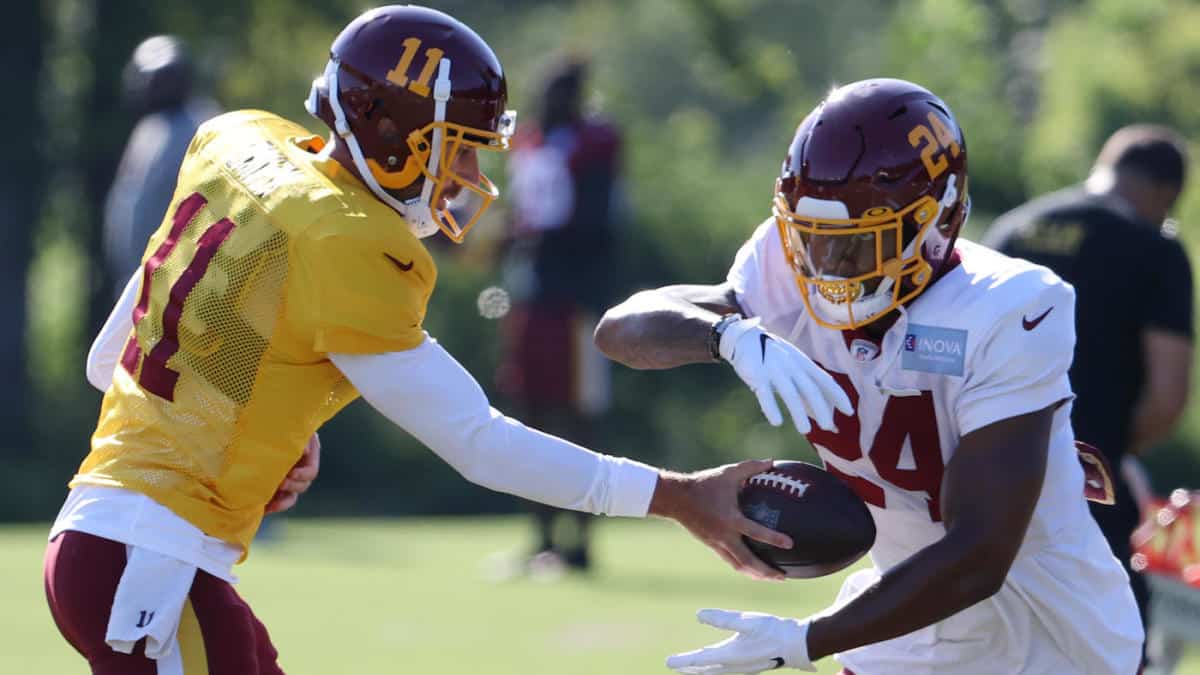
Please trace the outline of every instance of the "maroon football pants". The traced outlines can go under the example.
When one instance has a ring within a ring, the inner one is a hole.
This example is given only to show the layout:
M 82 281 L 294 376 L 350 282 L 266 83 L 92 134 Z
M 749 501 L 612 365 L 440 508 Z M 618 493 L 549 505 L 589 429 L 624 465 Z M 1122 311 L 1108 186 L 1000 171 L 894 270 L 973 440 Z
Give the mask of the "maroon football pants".
M 104 640 L 116 589 L 126 563 L 126 548 L 124 544 L 85 533 L 69 531 L 59 535 L 48 545 L 44 563 L 44 582 L 50 611 L 62 635 L 89 662 L 93 675 L 159 675 L 157 662 L 143 656 L 144 644 L 139 642 L 132 654 L 115 653 Z M 262 623 L 256 618 L 248 605 L 226 581 L 198 570 L 180 624 L 178 638 L 186 675 L 284 675 L 276 662 L 277 654 Z

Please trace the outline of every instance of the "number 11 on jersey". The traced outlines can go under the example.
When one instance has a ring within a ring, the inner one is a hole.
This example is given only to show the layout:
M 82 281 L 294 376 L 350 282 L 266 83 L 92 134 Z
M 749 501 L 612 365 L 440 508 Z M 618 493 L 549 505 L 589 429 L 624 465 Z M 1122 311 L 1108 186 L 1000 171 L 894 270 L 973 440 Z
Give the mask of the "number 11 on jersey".
M 139 301 L 132 314 L 134 331 L 126 345 L 121 360 L 122 367 L 134 377 L 143 389 L 168 401 L 173 401 L 180 372 L 167 367 L 167 362 L 179 349 L 179 328 L 185 300 L 206 272 L 217 250 L 228 239 L 236 224 L 224 217 L 208 227 L 197 241 L 195 254 L 190 262 L 170 288 L 167 302 L 161 313 L 162 328 L 161 337 L 144 358 L 137 339 L 138 328 L 149 312 L 152 276 L 162 266 L 178 244 L 185 228 L 208 201 L 198 192 L 190 195 L 181 202 L 175 212 L 168 235 L 152 255 L 144 262 Z

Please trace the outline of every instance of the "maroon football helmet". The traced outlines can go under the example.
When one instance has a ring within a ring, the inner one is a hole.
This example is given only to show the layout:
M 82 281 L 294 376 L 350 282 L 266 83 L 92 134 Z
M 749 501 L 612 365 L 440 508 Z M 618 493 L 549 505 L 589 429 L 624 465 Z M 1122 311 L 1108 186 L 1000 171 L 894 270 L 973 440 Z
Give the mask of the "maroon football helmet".
M 775 188 L 774 213 L 784 247 L 810 314 L 822 326 L 839 329 L 857 328 L 877 319 L 919 295 L 950 259 L 956 237 L 969 212 L 966 145 L 961 128 L 944 102 L 924 88 L 900 79 L 871 79 L 836 88 L 799 124 Z
M 314 81 L 306 108 L 346 141 L 359 173 L 375 195 L 403 215 L 417 236 L 428 236 L 440 229 L 458 243 L 499 193 L 493 184 L 479 171 L 466 176 L 456 171 L 461 153 L 481 149 L 506 151 L 515 126 L 515 112 L 505 110 L 507 96 L 505 75 L 492 49 L 469 27 L 445 13 L 423 7 L 392 5 L 369 10 L 351 22 L 335 39 L 324 75 Z

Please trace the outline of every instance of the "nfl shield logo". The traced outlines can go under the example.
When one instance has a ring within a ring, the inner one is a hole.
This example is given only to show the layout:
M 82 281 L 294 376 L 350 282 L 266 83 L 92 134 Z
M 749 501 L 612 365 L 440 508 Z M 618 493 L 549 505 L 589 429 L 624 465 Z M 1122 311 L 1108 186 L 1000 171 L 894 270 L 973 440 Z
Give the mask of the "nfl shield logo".
M 772 509 L 765 503 L 760 502 L 750 505 L 748 514 L 751 519 L 769 528 L 773 529 L 777 528 L 781 510 Z
M 904 343 L 904 349 L 907 351 L 914 351 L 916 343 L 916 338 L 914 334 L 910 333 L 906 335 Z
M 879 354 L 879 347 L 873 342 L 861 338 L 857 338 L 852 341 L 850 349 L 855 360 L 859 362 L 866 362 L 871 360 Z

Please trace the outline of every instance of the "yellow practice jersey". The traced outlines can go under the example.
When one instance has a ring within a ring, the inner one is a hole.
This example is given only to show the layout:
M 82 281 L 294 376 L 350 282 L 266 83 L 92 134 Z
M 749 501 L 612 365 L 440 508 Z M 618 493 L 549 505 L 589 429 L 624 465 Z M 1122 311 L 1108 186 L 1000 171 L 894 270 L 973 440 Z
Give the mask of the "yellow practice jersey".
M 247 549 L 270 499 L 316 429 L 358 395 L 327 357 L 327 352 L 374 353 L 412 349 L 423 341 L 422 320 L 437 275 L 431 256 L 400 217 L 336 162 L 316 155 L 323 141 L 294 123 L 261 111 L 238 111 L 211 120 L 199 129 L 184 159 L 172 204 L 146 249 L 131 334 L 104 400 L 89 454 L 71 483 L 125 488 L 147 494 L 207 533 Z

